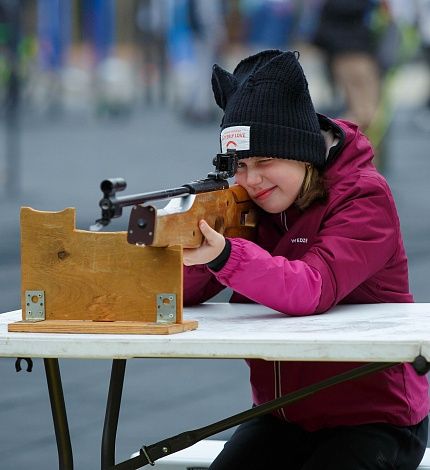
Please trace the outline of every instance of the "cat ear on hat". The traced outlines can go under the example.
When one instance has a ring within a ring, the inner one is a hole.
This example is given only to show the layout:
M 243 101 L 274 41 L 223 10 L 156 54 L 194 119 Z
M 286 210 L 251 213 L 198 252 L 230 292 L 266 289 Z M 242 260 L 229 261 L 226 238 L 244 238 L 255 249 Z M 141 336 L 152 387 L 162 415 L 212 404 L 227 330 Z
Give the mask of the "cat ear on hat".
M 244 82 L 248 77 L 256 72 L 274 58 L 278 56 L 283 54 L 283 52 L 279 50 L 265 50 L 258 53 L 248 57 L 242 60 L 236 67 L 233 72 L 234 75 L 240 83 Z
M 271 58 L 254 73 L 254 80 L 264 79 L 265 80 L 274 80 L 285 84 L 290 91 L 299 92 L 304 92 L 307 88 L 307 81 L 301 66 L 298 60 L 299 53 L 287 51 L 279 54 Z
M 215 64 L 213 67 L 212 76 L 212 87 L 216 103 L 220 108 L 224 110 L 228 100 L 232 94 L 236 91 L 238 87 L 238 83 L 236 78 L 230 73 Z

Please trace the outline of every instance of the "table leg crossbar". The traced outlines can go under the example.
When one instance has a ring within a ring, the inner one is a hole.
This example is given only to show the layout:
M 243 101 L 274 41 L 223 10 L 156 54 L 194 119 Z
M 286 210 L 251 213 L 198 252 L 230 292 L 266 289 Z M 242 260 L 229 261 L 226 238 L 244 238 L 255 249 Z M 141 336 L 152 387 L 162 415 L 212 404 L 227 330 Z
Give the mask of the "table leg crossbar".
M 399 364 L 390 362 L 376 363 L 369 363 L 311 385 L 273 400 L 204 427 L 182 433 L 148 446 L 142 446 L 139 455 L 115 465 L 115 445 L 126 364 L 126 359 L 117 359 L 113 361 L 103 432 L 101 456 L 101 470 L 134 470 L 149 464 L 153 465 L 156 460 L 186 448 L 206 438 L 252 419 L 293 403 L 314 394 L 321 390 L 343 382 L 387 369 Z M 59 457 L 59 470 L 73 470 L 73 457 L 58 359 L 54 358 L 45 358 L 44 362 Z M 423 375 L 429 372 L 430 364 L 425 357 L 418 355 L 412 364 L 418 374 Z M 31 371 L 30 364 L 27 360 L 28 366 Z M 22 369 L 17 366 L 17 371 Z
M 142 446 L 139 455 L 116 465 L 110 459 L 111 466 L 102 467 L 102 470 L 134 470 L 142 467 L 148 464 L 153 465 L 156 460 L 186 448 L 206 438 L 257 417 L 263 415 L 307 397 L 321 390 L 343 382 L 359 378 L 366 375 L 384 370 L 399 364 L 397 363 L 383 363 L 369 363 L 338 375 L 329 378 L 250 409 L 204 427 L 182 433 L 148 446 Z M 114 435 L 105 441 L 114 444 L 115 439 Z M 112 432 L 116 434 L 116 425 L 111 427 Z M 119 411 L 119 404 L 114 404 L 115 410 Z M 106 416 L 111 413 L 107 411 Z M 119 387 L 118 383 L 114 387 Z

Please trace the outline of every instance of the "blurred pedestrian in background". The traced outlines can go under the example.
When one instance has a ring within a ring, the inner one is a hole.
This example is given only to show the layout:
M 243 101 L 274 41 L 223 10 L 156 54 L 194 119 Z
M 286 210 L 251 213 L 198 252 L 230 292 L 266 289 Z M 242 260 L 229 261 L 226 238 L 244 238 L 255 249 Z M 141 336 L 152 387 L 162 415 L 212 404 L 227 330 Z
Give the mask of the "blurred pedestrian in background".
M 417 23 L 420 36 L 420 42 L 423 59 L 427 67 L 428 71 L 430 71 L 430 0 L 417 0 Z M 418 114 L 416 120 L 419 127 L 428 132 L 430 132 L 430 80 L 428 80 L 428 93 L 426 102 L 423 109 Z
M 314 39 L 314 43 L 326 54 L 329 73 L 335 84 L 344 96 L 345 102 L 344 117 L 358 124 L 364 132 L 368 129 L 376 112 L 380 97 L 380 72 L 377 57 L 377 46 L 374 33 L 371 26 L 371 16 L 379 5 L 373 0 L 325 0 L 322 4 Z
M 166 46 L 166 38 L 168 27 L 168 0 L 137 0 L 135 8 L 135 19 L 137 31 L 137 42 L 139 50 L 139 54 L 142 58 L 144 95 L 145 97 L 145 104 L 165 104 L 167 95 L 167 88 L 168 60 Z
M 211 67 L 218 59 L 226 33 L 222 2 L 210 0 L 176 0 L 169 4 L 170 10 L 169 14 L 170 22 L 168 33 L 168 48 L 172 77 L 172 83 L 176 91 L 175 106 L 181 115 L 189 122 L 196 123 L 213 122 L 217 114 L 211 95 L 210 82 Z
M 43 73 L 38 75 L 40 82 L 38 101 L 39 106 L 43 106 L 49 115 L 57 116 L 62 107 L 62 73 L 66 64 L 71 43 L 71 11 L 72 5 L 70 0 L 66 0 L 61 2 L 57 2 L 50 0 L 39 0 L 37 3 L 37 22 L 38 56 L 39 65 Z
M 379 169 L 383 170 L 385 159 L 384 144 L 391 120 L 390 87 L 394 73 L 404 58 L 406 37 L 401 22 L 393 13 L 395 0 L 351 0 L 347 2 L 342 0 L 322 0 L 315 30 L 313 41 L 324 53 L 327 61 L 328 75 L 332 81 L 338 105 L 343 107 L 333 112 L 358 124 L 361 129 L 370 139 L 375 149 L 375 161 Z
M 249 53 L 255 53 L 264 49 L 272 49 L 285 48 L 290 42 L 293 36 L 297 10 L 295 0 L 244 0 L 242 4 L 246 31 L 244 39 L 249 49 Z

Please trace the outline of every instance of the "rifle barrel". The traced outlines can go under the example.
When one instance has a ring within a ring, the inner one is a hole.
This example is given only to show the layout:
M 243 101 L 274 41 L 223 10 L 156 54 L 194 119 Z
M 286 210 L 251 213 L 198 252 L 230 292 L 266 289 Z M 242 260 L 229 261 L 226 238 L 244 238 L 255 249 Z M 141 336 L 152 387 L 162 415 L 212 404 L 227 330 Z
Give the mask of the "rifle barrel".
M 190 189 L 186 187 L 181 187 L 175 188 L 151 192 L 132 195 L 124 196 L 119 196 L 115 197 L 115 205 L 122 207 L 130 206 L 132 205 L 143 204 L 150 201 L 168 199 L 181 196 L 187 195 L 191 193 Z
M 97 223 L 91 226 L 91 230 L 96 231 L 109 224 L 112 218 L 116 218 L 122 216 L 122 207 L 144 204 L 151 201 L 171 199 L 177 197 L 182 197 L 191 194 L 220 190 L 228 188 L 229 184 L 227 180 L 214 173 L 209 175 L 206 179 L 195 181 L 180 187 L 138 194 L 123 196 L 117 196 L 117 192 L 125 190 L 126 182 L 121 178 L 116 178 L 105 180 L 101 183 L 101 188 L 105 196 L 99 202 L 99 206 L 102 210 L 102 217 L 95 222 Z

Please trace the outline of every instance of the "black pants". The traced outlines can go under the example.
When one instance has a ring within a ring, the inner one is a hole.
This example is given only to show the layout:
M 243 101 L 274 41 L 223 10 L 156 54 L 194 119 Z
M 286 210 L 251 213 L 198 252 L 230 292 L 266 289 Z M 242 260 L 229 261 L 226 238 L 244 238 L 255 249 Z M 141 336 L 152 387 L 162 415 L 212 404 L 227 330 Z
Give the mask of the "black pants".
M 356 470 L 416 470 L 424 454 L 427 441 L 428 418 L 415 426 L 402 427 L 385 424 L 371 424 L 355 426 L 344 426 L 312 432 L 308 432 L 293 424 L 286 423 L 270 415 L 266 415 L 252 420 L 239 426 L 220 454 L 210 467 L 210 470 Z

